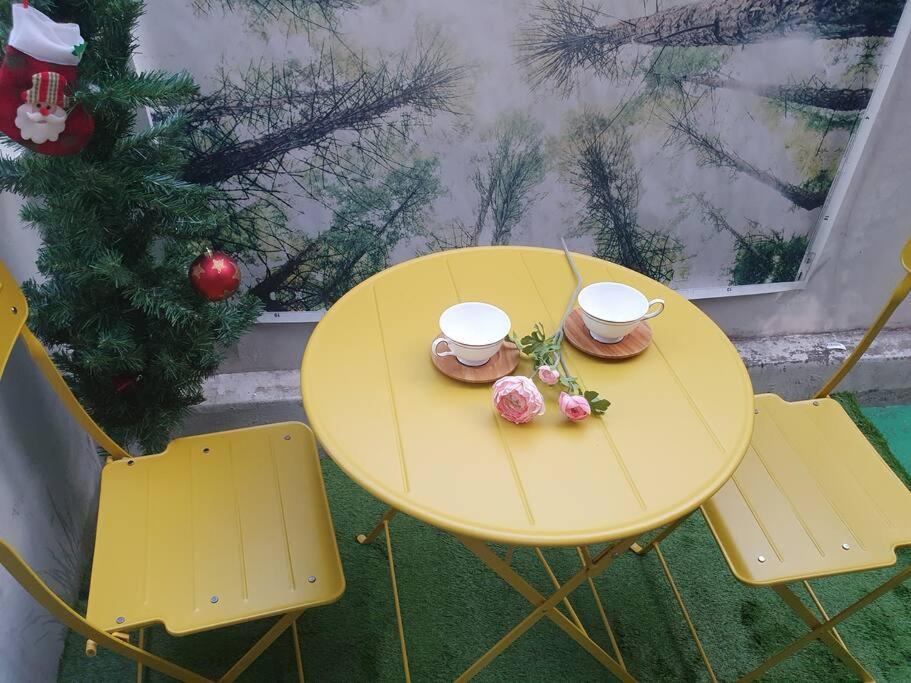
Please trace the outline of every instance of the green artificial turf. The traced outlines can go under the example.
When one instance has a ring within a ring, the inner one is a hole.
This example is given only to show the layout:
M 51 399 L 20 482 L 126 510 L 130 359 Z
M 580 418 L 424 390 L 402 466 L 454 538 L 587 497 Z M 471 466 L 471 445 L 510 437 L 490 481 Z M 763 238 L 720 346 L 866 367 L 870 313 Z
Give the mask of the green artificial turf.
M 400 515 L 391 526 L 413 680 L 418 681 L 451 681 L 528 612 L 530 606 L 447 534 Z M 357 546 L 353 536 L 369 528 L 384 508 L 355 485 L 329 460 L 322 461 L 347 580 L 347 591 L 338 603 L 308 612 L 299 621 L 305 671 L 309 681 L 399 681 L 403 676 L 383 538 L 369 546 Z M 720 678 L 730 682 L 779 649 L 806 630 L 770 590 L 745 587 L 732 577 L 698 512 L 661 544 Z M 642 558 L 626 554 L 596 580 L 630 672 L 641 681 L 708 681 L 654 553 Z M 902 586 L 848 620 L 840 630 L 851 649 L 880 682 L 911 681 L 911 586 Z M 478 681 L 592 681 L 609 679 L 604 669 L 546 619 L 538 623 L 477 677 Z M 160 629 L 149 630 L 147 648 L 208 676 L 219 676 L 272 622 L 259 622 L 190 637 L 172 638 Z M 61 662 L 59 682 L 135 681 L 133 664 L 104 651 L 92 660 L 83 656 L 84 640 L 70 633 Z M 817 642 L 772 670 L 764 681 L 847 681 L 855 679 Z M 850 603 L 896 571 L 891 569 L 814 581 L 818 594 L 831 613 Z M 246 672 L 241 681 L 295 681 L 296 677 L 290 635 L 284 635 Z M 573 603 L 592 636 L 606 648 L 610 647 L 586 585 L 573 595 Z M 893 468 L 898 462 L 880 433 L 863 415 L 851 397 L 841 396 L 844 405 Z M 531 550 L 516 550 L 513 565 L 544 593 L 551 590 Z M 567 578 L 579 568 L 573 551 L 548 549 L 545 553 L 559 577 Z M 148 672 L 145 681 L 165 681 L 166 677 Z M 903 567 L 911 561 L 907 552 L 898 561 Z
M 878 429 L 883 436 L 887 439 L 896 458 L 905 472 L 911 472 L 911 406 L 900 405 L 880 407 L 863 407 L 863 413 Z

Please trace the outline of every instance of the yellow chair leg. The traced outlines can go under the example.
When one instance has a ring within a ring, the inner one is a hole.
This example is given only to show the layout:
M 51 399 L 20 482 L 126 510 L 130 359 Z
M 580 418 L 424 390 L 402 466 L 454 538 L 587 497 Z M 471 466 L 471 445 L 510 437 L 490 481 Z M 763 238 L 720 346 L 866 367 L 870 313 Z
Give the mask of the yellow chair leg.
M 828 621 L 830 617 L 808 581 L 804 580 L 802 584 L 812 601 L 819 611 L 824 621 Z M 847 645 L 836 628 L 833 627 L 832 634 L 841 644 L 841 645 L 847 649 Z
M 219 679 L 217 683 L 232 683 L 245 670 L 286 630 L 287 630 L 304 611 L 286 612 L 259 640 Z
M 831 630 L 822 632 L 819 639 L 827 646 L 831 653 L 841 661 L 863 681 L 874 681 L 873 677 L 850 652 L 832 626 Z M 772 588 L 807 626 L 814 628 L 822 624 L 791 589 L 784 585 L 779 585 Z M 817 603 L 824 615 L 826 613 L 821 608 L 821 603 Z M 827 623 L 831 620 L 824 617 Z M 815 599 L 815 594 L 811 593 Z
M 96 645 L 100 645 L 135 662 L 141 662 L 146 666 L 185 683 L 212 683 L 209 679 L 138 648 L 96 627 L 72 609 L 55 594 L 50 589 L 11 547 L 0 541 L 0 565 L 4 566 L 13 577 L 37 602 L 66 626 Z M 87 641 L 87 654 L 90 649 Z
M 296 620 L 292 622 L 291 629 L 292 627 L 293 644 L 299 683 L 304 683 L 304 676 L 300 642 L 298 629 Z
M 907 580 L 911 574 L 911 567 L 907 567 L 891 578 L 826 621 L 812 628 L 810 632 L 796 640 L 768 659 L 755 669 L 741 678 L 739 683 L 746 683 L 756 680 L 772 667 L 799 651 L 815 640 L 820 639 L 840 623 L 881 596 Z

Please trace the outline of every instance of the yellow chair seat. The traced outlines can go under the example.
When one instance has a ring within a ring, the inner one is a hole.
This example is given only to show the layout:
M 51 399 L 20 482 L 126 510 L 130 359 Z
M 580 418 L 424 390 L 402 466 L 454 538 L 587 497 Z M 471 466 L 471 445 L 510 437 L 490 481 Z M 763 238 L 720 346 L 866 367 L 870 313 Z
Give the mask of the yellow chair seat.
M 285 423 L 177 439 L 162 454 L 108 462 L 102 473 L 96 544 L 87 615 L 88 621 L 108 631 L 127 631 L 158 621 L 172 634 L 180 635 L 330 603 L 342 594 L 345 585 L 313 435 L 303 423 Z
M 895 548 L 911 543 L 911 493 L 890 469 L 837 402 L 830 398 L 790 403 L 773 394 L 756 396 L 756 414 L 751 446 L 735 474 L 703 508 L 703 512 L 735 576 L 745 583 L 757 585 L 776 584 L 891 565 L 896 561 Z

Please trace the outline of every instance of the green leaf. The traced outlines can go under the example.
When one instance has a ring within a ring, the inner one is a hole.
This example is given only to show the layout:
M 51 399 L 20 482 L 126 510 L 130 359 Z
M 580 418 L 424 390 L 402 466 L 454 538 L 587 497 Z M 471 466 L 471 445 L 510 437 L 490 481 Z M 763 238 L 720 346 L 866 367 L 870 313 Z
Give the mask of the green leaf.
M 591 403 L 598 398 L 598 392 L 590 390 L 584 392 L 584 397 Z
M 589 403 L 593 413 L 599 415 L 604 413 L 608 409 L 611 404 L 608 400 L 604 399 L 600 399 Z

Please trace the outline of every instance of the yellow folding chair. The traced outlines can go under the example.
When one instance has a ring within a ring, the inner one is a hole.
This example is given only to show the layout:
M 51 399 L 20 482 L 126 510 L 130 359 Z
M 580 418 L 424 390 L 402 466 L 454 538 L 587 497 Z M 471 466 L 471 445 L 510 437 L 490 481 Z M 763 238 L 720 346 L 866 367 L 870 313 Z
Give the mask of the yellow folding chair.
M 302 423 L 284 423 L 176 439 L 160 454 L 134 458 L 102 431 L 74 397 L 43 347 L 26 326 L 27 302 L 7 269 L 0 262 L 0 378 L 16 340 L 20 338 L 68 411 L 110 456 L 102 471 L 96 540 L 86 617 L 66 605 L 9 545 L 0 538 L 0 563 L 44 608 L 87 639 L 86 652 L 92 656 L 100 645 L 137 662 L 137 680 L 141 681 L 144 665 L 182 681 L 201 682 L 211 680 L 144 650 L 144 627 L 160 622 L 171 635 L 184 635 L 268 617 L 280 618 L 218 681 L 233 681 L 289 627 L 292 631 L 298 677 L 304 679 L 296 620 L 307 609 L 337 601 L 346 587 L 312 431 Z M 135 645 L 131 642 L 132 632 L 139 634 Z
M 734 575 L 747 585 L 770 586 L 811 630 L 739 680 L 750 682 L 815 640 L 821 640 L 831 652 L 865 682 L 874 679 L 850 652 L 835 627 L 848 617 L 911 576 L 911 565 L 830 618 L 809 583 L 809 579 L 890 566 L 896 563 L 896 548 L 911 544 L 911 493 L 866 439 L 840 405 L 828 395 L 857 362 L 911 289 L 911 240 L 902 249 L 901 261 L 906 273 L 869 330 L 823 388 L 809 401 L 788 402 L 773 394 L 757 395 L 754 429 L 750 447 L 732 478 L 701 509 Z M 670 581 L 674 584 L 657 544 L 673 529 L 668 527 L 651 544 L 632 548 L 641 555 L 655 547 Z M 787 585 L 800 582 L 819 613 L 818 617 Z M 685 607 L 681 606 L 713 681 L 714 675 Z

